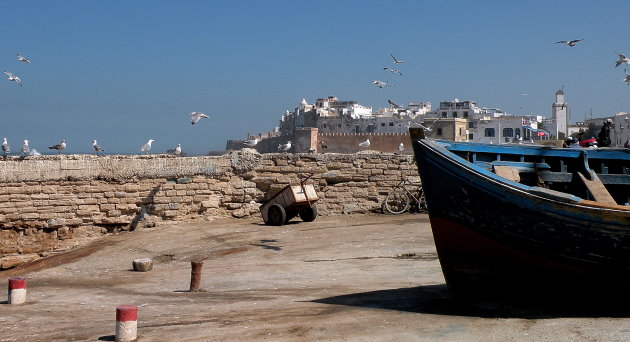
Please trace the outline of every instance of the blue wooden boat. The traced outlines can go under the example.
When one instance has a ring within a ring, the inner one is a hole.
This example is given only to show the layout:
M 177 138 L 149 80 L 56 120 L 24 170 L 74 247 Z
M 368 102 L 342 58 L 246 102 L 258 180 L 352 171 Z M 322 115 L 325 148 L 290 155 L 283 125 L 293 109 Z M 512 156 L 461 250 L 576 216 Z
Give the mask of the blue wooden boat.
M 630 289 L 630 187 L 630 149 L 574 149 L 527 145 L 498 145 L 469 143 L 426 139 L 422 129 L 410 129 L 415 156 L 426 197 L 432 230 L 442 270 L 449 288 L 455 290 L 476 290 L 480 289 L 509 290 L 523 287 L 530 290 L 555 288 L 565 290 L 600 288 Z

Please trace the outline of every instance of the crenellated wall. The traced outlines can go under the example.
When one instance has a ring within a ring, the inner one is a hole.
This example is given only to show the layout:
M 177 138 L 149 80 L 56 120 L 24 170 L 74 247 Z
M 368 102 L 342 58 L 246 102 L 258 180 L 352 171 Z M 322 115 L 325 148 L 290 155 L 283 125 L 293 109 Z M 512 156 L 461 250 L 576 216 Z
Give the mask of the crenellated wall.
M 258 207 L 266 198 L 286 185 L 309 175 L 321 199 L 317 204 L 320 215 L 338 215 L 346 213 L 362 213 L 380 209 L 381 203 L 388 191 L 403 177 L 410 177 L 418 183 L 419 177 L 411 156 L 402 156 L 391 154 L 318 154 L 314 153 L 294 154 L 259 154 L 249 148 L 219 157 L 176 157 L 164 155 L 134 156 L 106 156 L 72 155 L 30 157 L 26 159 L 12 157 L 0 162 L 0 269 L 5 269 L 47 254 L 51 251 L 66 249 L 103 234 L 142 227 L 150 227 L 168 220 L 211 220 L 216 218 L 260 216 Z

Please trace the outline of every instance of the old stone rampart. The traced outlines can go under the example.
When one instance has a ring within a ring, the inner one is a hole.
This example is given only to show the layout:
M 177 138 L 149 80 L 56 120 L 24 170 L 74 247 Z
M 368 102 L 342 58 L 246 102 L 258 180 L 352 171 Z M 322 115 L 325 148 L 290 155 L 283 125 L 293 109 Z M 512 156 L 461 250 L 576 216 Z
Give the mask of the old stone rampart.
M 178 157 L 163 155 L 135 156 L 93 156 L 83 155 L 39 156 L 26 158 L 10 157 L 0 163 L 0 269 L 5 269 L 102 234 L 151 226 L 169 220 L 211 219 L 225 217 L 260 217 L 258 206 L 271 194 L 286 186 L 312 174 L 309 182 L 314 184 L 320 198 L 317 206 L 320 215 L 338 215 L 346 213 L 362 213 L 380 209 L 381 203 L 388 191 L 404 176 L 419 182 L 417 170 L 411 156 L 377 153 L 341 154 L 326 153 L 280 154 L 259 154 L 250 148 L 218 157 Z

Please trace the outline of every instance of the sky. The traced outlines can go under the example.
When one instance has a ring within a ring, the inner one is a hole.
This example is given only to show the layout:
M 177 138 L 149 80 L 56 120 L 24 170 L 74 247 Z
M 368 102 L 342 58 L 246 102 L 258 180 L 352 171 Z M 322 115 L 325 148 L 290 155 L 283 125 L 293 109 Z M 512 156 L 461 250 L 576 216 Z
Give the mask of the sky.
M 555 92 L 563 86 L 570 111 L 570 122 L 581 121 L 586 117 L 603 117 L 630 110 L 630 88 L 624 82 L 624 66 L 614 67 L 618 52 L 630 54 L 630 39 L 627 16 L 630 11 L 630 1 L 539 0 L 521 1 L 370 1 L 274 1 L 212 1 L 33 0 L 27 1 L 1 1 L 0 69 L 12 72 L 22 79 L 23 87 L 0 78 L 0 137 L 7 137 L 15 154 L 25 138 L 41 153 L 64 138 L 68 145 L 65 153 L 91 153 L 91 141 L 96 138 L 108 154 L 136 153 L 148 139 L 155 139 L 151 153 L 163 153 L 181 143 L 184 152 L 195 155 L 225 149 L 226 140 L 274 130 L 282 114 L 298 106 L 302 98 L 313 104 L 316 99 L 334 95 L 341 100 L 353 100 L 375 109 L 386 107 L 388 98 L 399 104 L 429 100 L 436 109 L 440 102 L 456 99 L 476 101 L 479 106 L 499 108 L 514 114 L 550 115 Z M 211 117 L 191 126 L 189 112 L 204 112 Z M 395 86 L 381 89 L 371 84 L 373 80 L 387 81 Z M 574 39 L 585 39 L 573 47 L 554 42 Z M 30 64 L 17 62 L 17 52 L 32 60 Z M 403 76 L 383 71 L 383 67 L 397 67 Z M 390 53 L 406 63 L 393 66 Z

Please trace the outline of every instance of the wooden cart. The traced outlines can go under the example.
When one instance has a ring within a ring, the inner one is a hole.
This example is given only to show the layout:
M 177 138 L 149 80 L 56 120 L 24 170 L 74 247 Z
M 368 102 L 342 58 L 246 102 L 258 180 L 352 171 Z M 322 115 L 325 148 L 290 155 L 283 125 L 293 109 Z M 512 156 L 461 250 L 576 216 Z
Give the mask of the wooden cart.
M 319 198 L 312 184 L 303 184 L 312 176 L 309 176 L 301 181 L 299 185 L 288 185 L 260 206 L 261 213 L 265 224 L 278 226 L 284 224 L 294 217 L 299 215 L 302 220 L 306 222 L 314 221 L 317 216 L 317 210 L 314 204 Z

